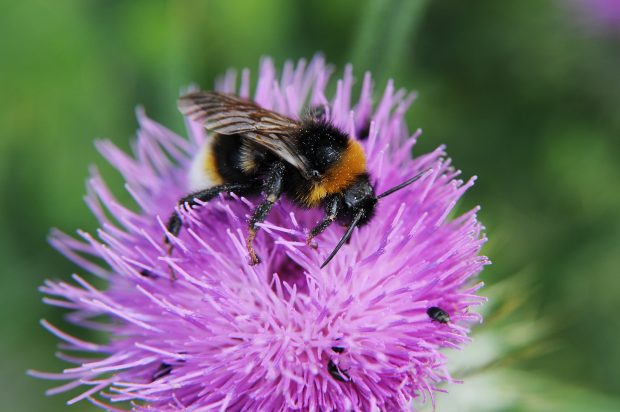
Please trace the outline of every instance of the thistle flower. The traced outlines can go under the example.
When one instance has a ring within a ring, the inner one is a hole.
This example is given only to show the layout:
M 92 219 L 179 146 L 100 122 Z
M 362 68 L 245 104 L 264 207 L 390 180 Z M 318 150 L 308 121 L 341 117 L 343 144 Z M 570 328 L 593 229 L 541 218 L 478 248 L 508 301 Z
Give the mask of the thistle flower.
M 319 267 L 343 234 L 342 227 L 330 227 L 318 239 L 318 250 L 305 245 L 306 232 L 319 220 L 320 211 L 298 209 L 283 198 L 275 207 L 254 243 L 263 263 L 250 267 L 244 242 L 247 218 L 258 199 L 226 195 L 191 210 L 178 209 L 186 228 L 175 241 L 174 253 L 169 257 L 163 242 L 166 221 L 179 198 L 187 192 L 187 176 L 192 158 L 207 135 L 199 125 L 188 121 L 189 140 L 182 138 L 138 112 L 140 127 L 131 157 L 108 142 L 98 142 L 98 148 L 127 181 L 126 188 L 138 204 L 138 212 L 120 204 L 95 170 L 89 181 L 86 202 L 101 224 L 96 237 L 80 231 L 78 240 L 55 230 L 50 242 L 67 257 L 109 285 L 100 291 L 80 275 L 73 275 L 73 283 L 49 281 L 42 287 L 46 303 L 69 309 L 69 322 L 105 333 L 110 339 L 104 343 L 88 342 L 69 335 L 44 320 L 43 326 L 64 341 L 60 358 L 75 365 L 57 374 L 31 371 L 36 377 L 70 381 L 47 392 L 53 394 L 80 387 L 88 387 L 68 404 L 86 399 L 106 409 L 110 403 L 138 411 L 218 410 L 245 411 L 316 410 L 405 410 L 414 397 L 432 397 L 437 383 L 448 380 L 442 348 L 458 348 L 468 341 L 468 326 L 481 318 L 468 310 L 484 300 L 475 293 L 482 286 L 474 280 L 488 260 L 477 254 L 485 240 L 476 217 L 478 208 L 451 219 L 456 202 L 475 180 L 459 181 L 442 147 L 411 159 L 411 150 L 421 132 L 408 133 L 403 117 L 415 97 L 389 84 L 373 109 L 371 74 L 365 74 L 357 103 L 352 103 L 353 69 L 348 65 L 331 101 L 325 94 L 331 70 L 319 55 L 310 62 L 286 63 L 279 79 L 271 59 L 262 60 L 255 93 L 251 95 L 249 71 L 243 70 L 239 89 L 231 70 L 215 88 L 253 99 L 262 106 L 296 118 L 309 105 L 325 104 L 331 122 L 362 140 L 378 193 L 424 170 L 429 171 L 417 182 L 381 201 L 372 223 L 355 231 L 349 242 L 323 270 Z M 426 310 L 435 305 L 449 312 L 450 323 L 431 321 Z M 68 356 L 65 351 L 78 351 L 81 357 Z M 169 279 L 172 267 L 177 280 Z

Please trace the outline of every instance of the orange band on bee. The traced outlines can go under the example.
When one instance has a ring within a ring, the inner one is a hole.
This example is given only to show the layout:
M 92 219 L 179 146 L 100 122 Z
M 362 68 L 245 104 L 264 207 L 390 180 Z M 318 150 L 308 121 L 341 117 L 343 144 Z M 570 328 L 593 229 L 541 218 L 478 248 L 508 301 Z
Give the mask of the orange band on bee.
M 350 139 L 346 148 L 338 162 L 328 169 L 319 184 L 316 184 L 304 201 L 310 207 L 314 207 L 325 197 L 329 194 L 340 193 L 354 181 L 358 176 L 366 171 L 366 160 L 364 150 L 359 142 Z
M 213 182 L 214 185 L 219 185 L 224 183 L 224 180 L 221 175 L 218 171 L 217 167 L 215 154 L 213 148 L 213 144 L 210 145 L 212 146 L 208 148 L 204 160 L 204 170 L 209 179 Z

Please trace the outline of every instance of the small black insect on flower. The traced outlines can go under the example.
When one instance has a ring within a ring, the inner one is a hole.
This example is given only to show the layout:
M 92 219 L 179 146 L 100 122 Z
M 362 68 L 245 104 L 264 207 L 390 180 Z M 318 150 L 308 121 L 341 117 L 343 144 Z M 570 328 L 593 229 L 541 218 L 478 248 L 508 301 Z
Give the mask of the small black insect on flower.
M 444 324 L 446 324 L 450 322 L 450 318 L 448 313 L 444 310 L 438 307 L 431 307 L 427 309 L 427 313 L 430 318 L 434 321 Z
M 159 366 L 157 370 L 152 374 L 151 380 L 152 382 L 170 374 L 172 370 L 172 365 L 162 362 Z
M 339 354 L 343 353 L 345 349 L 342 347 L 334 346 L 330 348 L 332 349 L 332 351 Z
M 158 276 L 149 270 L 145 269 L 144 269 L 139 272 L 139 274 L 142 276 L 148 278 L 157 278 Z
M 338 381 L 347 383 L 352 382 L 352 380 L 349 374 L 345 371 L 341 369 L 330 359 L 328 363 L 328 371 L 333 378 Z

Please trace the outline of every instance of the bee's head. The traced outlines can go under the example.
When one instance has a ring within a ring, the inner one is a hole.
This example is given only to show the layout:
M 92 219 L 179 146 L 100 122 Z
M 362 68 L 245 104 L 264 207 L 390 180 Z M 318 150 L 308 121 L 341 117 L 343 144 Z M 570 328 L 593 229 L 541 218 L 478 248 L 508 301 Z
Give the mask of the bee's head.
M 349 226 L 356 216 L 361 213 L 361 215 L 356 224 L 358 226 L 362 226 L 370 220 L 374 214 L 376 204 L 378 199 L 375 194 L 374 189 L 369 179 L 369 175 L 365 173 L 360 175 L 354 180 L 352 184 L 347 187 L 343 193 L 344 206 L 339 213 L 338 219 Z
M 321 266 L 321 269 L 328 264 L 338 251 L 347 241 L 351 235 L 355 227 L 361 226 L 367 223 L 373 217 L 376 205 L 380 199 L 385 197 L 409 185 L 417 180 L 431 169 L 422 172 L 398 185 L 391 188 L 377 196 L 374 192 L 374 188 L 370 183 L 368 174 L 365 173 L 358 176 L 349 187 L 346 188 L 343 194 L 344 205 L 341 209 L 338 215 L 338 219 L 349 227 L 346 232 L 328 257 Z

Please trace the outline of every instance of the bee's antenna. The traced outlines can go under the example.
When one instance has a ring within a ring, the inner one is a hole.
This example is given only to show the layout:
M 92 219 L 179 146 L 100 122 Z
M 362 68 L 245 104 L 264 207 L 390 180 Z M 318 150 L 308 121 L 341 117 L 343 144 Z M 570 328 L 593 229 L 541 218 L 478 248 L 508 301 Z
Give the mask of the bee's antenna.
M 359 221 L 364 215 L 364 211 L 360 210 L 354 217 L 347 231 L 343 236 L 339 242 L 331 253 L 321 266 L 321 269 L 325 267 L 333 258 L 339 250 L 345 243 L 348 240 Z
M 389 189 L 382 193 L 377 196 L 376 199 L 380 199 L 389 195 L 411 184 L 416 181 L 429 171 L 430 169 L 426 169 L 413 177 L 398 185 Z

